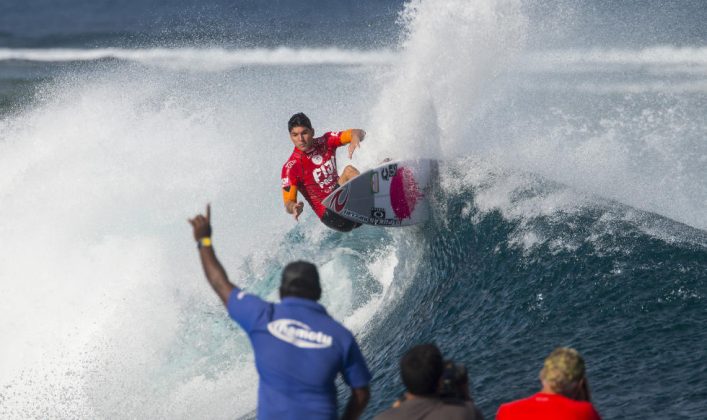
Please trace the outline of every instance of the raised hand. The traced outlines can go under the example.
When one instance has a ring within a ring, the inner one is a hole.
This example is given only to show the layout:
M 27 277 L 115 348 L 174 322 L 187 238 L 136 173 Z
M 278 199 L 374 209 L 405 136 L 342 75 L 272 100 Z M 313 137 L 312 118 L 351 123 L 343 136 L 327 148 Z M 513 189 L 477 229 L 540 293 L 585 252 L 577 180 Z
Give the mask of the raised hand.
M 348 146 L 348 155 L 349 159 L 351 159 L 355 150 L 360 147 L 360 143 L 365 137 L 367 133 L 363 130 L 359 129 L 352 129 L 352 136 L 351 141 Z
M 210 237 L 212 233 L 212 229 L 210 223 L 210 204 L 207 204 L 206 211 L 206 216 L 199 214 L 192 219 L 189 219 L 189 223 L 193 226 L 193 234 L 196 241 L 198 241 L 203 238 Z

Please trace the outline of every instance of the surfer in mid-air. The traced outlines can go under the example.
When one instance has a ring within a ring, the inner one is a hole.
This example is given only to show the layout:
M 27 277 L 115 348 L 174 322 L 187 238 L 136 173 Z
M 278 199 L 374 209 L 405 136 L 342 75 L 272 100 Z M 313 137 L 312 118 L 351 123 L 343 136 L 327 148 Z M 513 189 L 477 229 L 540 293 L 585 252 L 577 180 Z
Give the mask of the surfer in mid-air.
M 291 117 L 288 123 L 288 127 L 290 138 L 294 146 L 294 150 L 282 169 L 281 183 L 285 208 L 297 221 L 303 210 L 305 204 L 297 199 L 297 194 L 299 190 L 320 219 L 327 227 L 342 232 L 348 232 L 362 225 L 344 218 L 326 208 L 322 202 L 329 194 L 341 185 L 358 175 L 359 171 L 351 165 L 346 166 L 340 176 L 337 171 L 336 160 L 336 149 L 347 144 L 349 159 L 366 135 L 365 131 L 360 129 L 351 129 L 339 132 L 327 132 L 320 137 L 314 138 L 314 130 L 308 117 L 303 113 L 297 113 Z

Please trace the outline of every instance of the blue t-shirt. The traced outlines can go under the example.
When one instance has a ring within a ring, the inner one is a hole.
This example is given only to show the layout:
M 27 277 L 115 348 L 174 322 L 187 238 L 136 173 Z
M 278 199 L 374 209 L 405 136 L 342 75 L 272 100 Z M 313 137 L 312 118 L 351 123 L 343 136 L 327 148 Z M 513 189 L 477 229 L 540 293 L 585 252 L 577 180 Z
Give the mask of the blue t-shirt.
M 346 383 L 353 388 L 363 388 L 369 384 L 371 377 L 358 345 L 350 331 L 329 316 L 323 306 L 312 300 L 294 297 L 285 297 L 280 304 L 270 303 L 236 288 L 229 297 L 228 308 L 229 315 L 245 330 L 249 337 L 254 350 L 256 366 L 260 378 L 258 397 L 258 419 L 336 419 L 337 413 L 335 378 L 341 372 Z

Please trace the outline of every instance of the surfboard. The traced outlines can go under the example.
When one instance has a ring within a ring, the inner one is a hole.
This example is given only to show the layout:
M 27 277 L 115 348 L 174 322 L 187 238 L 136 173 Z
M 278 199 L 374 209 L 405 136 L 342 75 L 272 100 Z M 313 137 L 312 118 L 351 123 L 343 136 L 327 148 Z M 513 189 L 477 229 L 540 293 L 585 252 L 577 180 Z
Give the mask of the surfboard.
M 399 227 L 413 225 L 425 222 L 429 218 L 430 212 L 428 197 L 433 179 L 437 174 L 437 161 L 430 159 L 418 159 L 414 160 L 402 160 L 385 162 L 379 166 L 364 172 L 347 182 L 327 196 L 323 203 L 327 208 L 347 219 L 364 224 L 391 227 Z

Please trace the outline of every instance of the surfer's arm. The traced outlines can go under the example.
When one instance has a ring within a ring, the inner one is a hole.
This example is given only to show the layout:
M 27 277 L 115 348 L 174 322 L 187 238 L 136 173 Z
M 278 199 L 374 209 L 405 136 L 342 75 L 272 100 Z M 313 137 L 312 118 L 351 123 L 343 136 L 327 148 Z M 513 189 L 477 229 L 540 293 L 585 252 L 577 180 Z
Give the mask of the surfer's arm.
M 302 173 L 302 169 L 299 165 L 298 160 L 291 157 L 291 158 L 283 167 L 281 177 L 281 186 L 284 204 L 286 212 L 294 215 L 296 221 L 299 217 L 303 210 L 304 204 L 305 203 L 297 201 L 297 193 L 298 177 L 292 174 Z
M 356 148 L 360 147 L 360 142 L 365 138 L 366 134 L 365 130 L 359 129 L 350 129 L 345 131 L 340 134 L 340 141 L 342 146 L 348 144 L 348 155 L 351 159 Z
M 297 187 L 293 185 L 286 186 L 282 189 L 284 205 L 287 213 L 293 214 L 296 221 L 303 210 L 304 202 L 297 202 Z
M 205 275 L 211 286 L 226 306 L 231 293 L 236 286 L 229 281 L 227 274 L 225 270 L 216 256 L 214 249 L 211 243 L 211 237 L 212 229 L 210 223 L 210 205 L 207 205 L 206 216 L 200 214 L 189 221 L 193 228 L 193 234 L 195 239 L 199 245 L 199 253 Z

